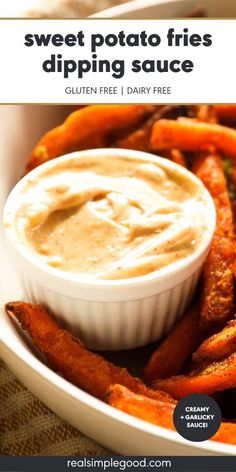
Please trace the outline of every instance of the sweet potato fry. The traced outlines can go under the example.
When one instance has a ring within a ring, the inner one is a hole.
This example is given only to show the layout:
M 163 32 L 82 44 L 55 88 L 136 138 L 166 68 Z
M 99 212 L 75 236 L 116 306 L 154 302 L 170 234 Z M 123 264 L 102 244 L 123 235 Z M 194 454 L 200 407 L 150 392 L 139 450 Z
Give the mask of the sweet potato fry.
M 131 149 L 147 152 L 149 149 L 149 143 L 150 139 L 151 127 L 147 125 L 142 128 L 135 131 L 126 137 L 115 142 L 114 147 L 122 148 Z
M 217 124 L 201 122 L 196 120 L 192 120 L 188 118 L 181 118 L 175 121 L 162 119 L 156 122 L 153 126 L 150 144 L 150 149 L 153 151 L 157 151 L 176 148 L 185 151 L 211 151 L 213 146 L 223 154 L 232 159 L 236 159 L 236 130 Z
M 172 149 L 167 157 L 174 162 L 184 167 L 187 167 L 187 164 L 186 159 L 184 155 L 180 150 L 176 149 Z
M 130 134 L 112 143 L 112 147 L 124 148 L 129 149 L 133 149 L 146 152 L 149 151 L 150 136 L 151 134 L 153 123 L 161 118 L 166 114 L 175 113 L 176 111 L 176 106 L 157 106 L 153 114 L 143 123 L 142 127 L 134 131 Z
M 222 423 L 219 430 L 211 439 L 211 440 L 219 442 L 227 443 L 229 444 L 236 445 L 236 423 L 228 422 L 222 422 Z
M 150 105 L 91 105 L 78 110 L 69 115 L 63 124 L 53 129 L 44 135 L 33 150 L 28 162 L 26 169 L 26 173 L 41 164 L 60 155 L 71 152 L 91 148 L 106 147 L 109 145 L 110 133 L 114 134 L 123 130 L 128 132 L 136 126 L 140 125 L 145 118 L 153 112 L 154 107 Z
M 219 157 L 215 155 L 209 155 L 207 156 L 200 156 L 193 169 L 196 174 L 202 181 L 212 196 L 216 207 L 217 219 L 216 227 L 211 250 L 204 265 L 203 274 L 203 290 L 201 314 L 201 320 L 204 327 L 209 330 L 218 328 L 225 325 L 232 315 L 233 305 L 233 273 L 232 269 L 234 260 L 234 234 L 232 209 L 227 190 L 227 185 L 221 161 Z
M 217 154 L 202 154 L 196 159 L 192 171 L 200 178 L 211 195 L 215 203 L 217 214 L 217 223 L 216 232 L 221 236 L 227 236 L 234 239 L 234 234 L 232 210 L 227 188 L 227 183 L 223 168 L 222 160 Z
M 173 422 L 173 413 L 175 406 L 176 402 L 170 403 L 162 401 L 155 400 L 147 397 L 148 396 L 134 394 L 133 392 L 121 385 L 116 384 L 111 387 L 109 391 L 108 401 L 110 405 L 122 411 L 145 421 L 170 429 L 175 430 Z
M 177 149 L 172 149 L 170 150 L 160 151 L 160 155 L 165 158 L 171 160 L 171 161 L 184 167 L 187 167 L 187 160 L 183 152 Z
M 164 106 L 156 106 L 155 111 L 151 115 L 145 122 L 140 129 L 136 130 L 127 136 L 123 138 L 119 139 L 112 144 L 113 147 L 125 148 L 138 150 L 143 151 L 149 151 L 150 143 L 150 136 L 152 131 L 152 127 L 154 123 L 158 120 L 165 118 L 176 119 L 182 115 L 187 116 L 195 116 L 196 110 L 200 107 L 192 106 L 168 105 Z M 166 157 L 180 164 L 185 166 L 184 155 L 178 150 L 171 150 Z
M 154 352 L 145 367 L 145 375 L 149 382 L 151 382 L 159 378 L 167 378 L 174 375 L 177 375 L 186 362 L 188 358 L 200 343 L 203 337 L 203 331 L 200 327 L 200 311 L 198 306 L 195 306 L 187 312 L 187 313 L 175 326 L 168 336 Z
M 232 266 L 232 270 L 234 279 L 236 279 L 236 259 L 235 259 Z M 235 245 L 235 255 L 236 253 L 236 243 Z
M 202 121 L 200 122 L 217 123 L 217 118 L 215 110 L 213 106 L 209 105 L 198 105 L 200 106 L 196 106 L 196 116 L 197 120 Z
M 144 396 L 135 394 L 126 388 L 120 385 L 114 385 L 110 388 L 108 400 L 110 405 L 122 411 L 135 417 L 151 423 L 168 429 L 175 430 L 173 422 L 173 415 L 175 404 L 166 403 L 161 401 L 157 401 Z M 236 424 L 228 422 L 222 422 L 219 430 L 211 439 L 215 441 L 232 444 L 236 444 Z
M 236 105 L 229 104 L 225 105 L 214 105 L 214 107 L 213 107 L 218 118 L 224 123 L 231 124 L 235 124 L 236 122 Z
M 236 353 L 234 353 L 230 356 L 222 361 L 216 362 L 194 372 L 187 376 L 182 375 L 168 378 L 170 379 L 161 379 L 156 381 L 151 385 L 155 389 L 165 391 L 175 398 L 179 399 L 187 395 L 194 393 L 201 393 L 210 395 L 215 392 L 221 391 L 227 389 L 236 387 Z
M 107 391 L 111 384 L 118 383 L 127 386 L 131 390 L 137 393 L 143 394 L 159 400 L 172 401 L 170 397 L 163 392 L 156 392 L 149 389 L 138 379 L 129 374 L 127 370 L 114 365 L 106 360 L 101 356 L 89 351 L 75 338 L 68 332 L 59 328 L 55 321 L 51 318 L 46 310 L 43 306 L 22 302 L 11 302 L 6 305 L 6 310 L 9 315 L 15 317 L 20 323 L 23 329 L 29 333 L 34 343 L 45 356 L 49 365 L 53 370 L 61 373 L 66 379 L 87 392 L 101 399 L 106 400 Z
M 236 319 L 232 319 L 223 330 L 215 334 L 204 341 L 193 355 L 192 357 L 194 362 L 198 363 L 207 362 L 212 362 L 216 361 L 221 360 L 230 355 L 236 351 Z

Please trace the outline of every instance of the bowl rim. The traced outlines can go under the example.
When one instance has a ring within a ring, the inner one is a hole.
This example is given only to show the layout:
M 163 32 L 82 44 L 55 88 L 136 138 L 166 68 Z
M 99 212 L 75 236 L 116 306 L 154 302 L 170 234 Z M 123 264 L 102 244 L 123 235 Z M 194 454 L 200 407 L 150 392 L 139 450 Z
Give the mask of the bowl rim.
M 22 258 L 32 267 L 42 274 L 47 274 L 47 276 L 59 281 L 67 283 L 69 282 L 82 287 L 92 287 L 96 289 L 137 287 L 141 285 L 146 285 L 155 282 L 167 281 L 174 277 L 185 274 L 190 275 L 201 265 L 200 259 L 204 252 L 206 253 L 210 246 L 214 233 L 216 222 L 216 212 L 214 203 L 212 197 L 199 178 L 183 167 L 163 157 L 150 153 L 122 148 L 98 148 L 96 149 L 87 149 L 83 151 L 78 151 L 66 154 L 42 164 L 31 171 L 22 178 L 12 189 L 5 203 L 3 213 L 3 227 L 6 239 L 10 242 L 16 253 Z M 56 167 L 58 161 L 64 162 L 83 157 L 89 157 L 95 155 L 110 155 L 130 158 L 134 157 L 149 162 L 160 162 L 164 168 L 177 171 L 188 179 L 196 184 L 203 192 L 206 203 L 207 218 L 208 226 L 204 240 L 194 252 L 188 256 L 159 270 L 151 272 L 142 276 L 130 278 L 106 280 L 108 279 L 93 279 L 80 274 L 65 271 L 50 266 L 34 253 L 29 251 L 26 245 L 16 239 L 12 218 L 15 198 L 22 190 L 27 182 L 39 175 L 45 170 Z M 9 216 L 11 215 L 11 223 L 9 226 Z
M 116 18 L 116 16 L 120 17 L 122 14 L 122 19 L 126 19 L 123 15 L 137 12 L 140 10 L 152 8 L 170 4 L 171 7 L 175 6 L 179 7 L 184 5 L 187 8 L 193 8 L 196 3 L 194 0 L 133 0 L 129 0 L 124 3 L 116 5 L 105 9 L 89 16 L 89 18 Z

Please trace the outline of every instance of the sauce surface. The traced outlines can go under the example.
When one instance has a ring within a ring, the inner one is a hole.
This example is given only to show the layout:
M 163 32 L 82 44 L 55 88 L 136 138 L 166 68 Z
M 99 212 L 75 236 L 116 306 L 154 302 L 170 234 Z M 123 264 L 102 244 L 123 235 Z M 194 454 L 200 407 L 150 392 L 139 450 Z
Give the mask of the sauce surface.
M 192 254 L 203 240 L 208 228 L 204 213 L 206 202 L 203 186 L 189 179 L 178 170 L 169 169 L 163 159 L 163 165 L 153 157 L 149 160 L 142 158 L 118 156 L 107 156 L 96 155 L 55 161 L 55 165 L 51 168 L 44 170 L 26 183 L 16 216 L 17 231 L 28 247 L 48 264 L 61 270 L 79 274 L 94 279 L 124 279 L 145 275 L 174 263 Z

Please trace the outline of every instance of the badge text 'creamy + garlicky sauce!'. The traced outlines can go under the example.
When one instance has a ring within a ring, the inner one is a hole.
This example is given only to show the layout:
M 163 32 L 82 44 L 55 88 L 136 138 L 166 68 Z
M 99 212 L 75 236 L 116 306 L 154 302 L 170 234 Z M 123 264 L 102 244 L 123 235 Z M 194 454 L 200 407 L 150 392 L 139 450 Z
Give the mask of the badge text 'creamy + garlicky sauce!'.
M 18 237 L 35 254 L 47 264 L 60 270 L 79 274 L 88 279 L 122 279 L 142 276 L 161 269 L 191 255 L 199 246 L 205 238 L 208 227 L 204 210 L 206 203 L 205 189 L 200 183 L 191 179 L 177 167 L 168 167 L 165 159 L 161 160 L 150 155 L 150 159 L 139 157 L 108 155 L 97 155 L 95 150 L 93 155 L 75 156 L 65 159 L 56 159 L 51 167 L 47 167 L 28 179 L 20 196 L 14 222 Z

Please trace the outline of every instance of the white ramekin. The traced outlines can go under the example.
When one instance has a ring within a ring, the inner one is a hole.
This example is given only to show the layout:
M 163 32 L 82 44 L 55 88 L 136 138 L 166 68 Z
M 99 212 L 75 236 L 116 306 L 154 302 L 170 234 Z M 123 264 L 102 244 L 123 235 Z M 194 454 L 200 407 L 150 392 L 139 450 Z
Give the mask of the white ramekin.
M 170 161 L 147 153 L 123 149 L 108 149 L 91 150 L 73 153 L 48 162 L 33 170 L 18 182 L 10 194 L 5 205 L 3 221 L 7 243 L 19 276 L 26 300 L 46 305 L 54 314 L 62 326 L 67 328 L 84 342 L 90 349 L 103 350 L 116 350 L 127 349 L 145 345 L 158 339 L 168 333 L 175 322 L 183 313 L 191 301 L 200 275 L 203 263 L 209 251 L 215 227 L 216 214 L 213 200 L 201 182 L 192 173 Z M 171 265 L 147 275 L 129 279 L 115 280 L 85 281 L 79 276 L 51 267 L 30 251 L 20 242 L 13 222 L 17 199 L 28 181 L 38 176 L 43 169 L 54 167 L 59 159 L 67 159 L 94 154 L 99 155 L 110 155 L 139 157 L 150 160 L 160 160 L 165 166 L 173 169 L 177 168 L 186 177 L 199 185 L 205 194 L 206 203 L 205 208 L 208 227 L 204 241 L 193 254 Z

